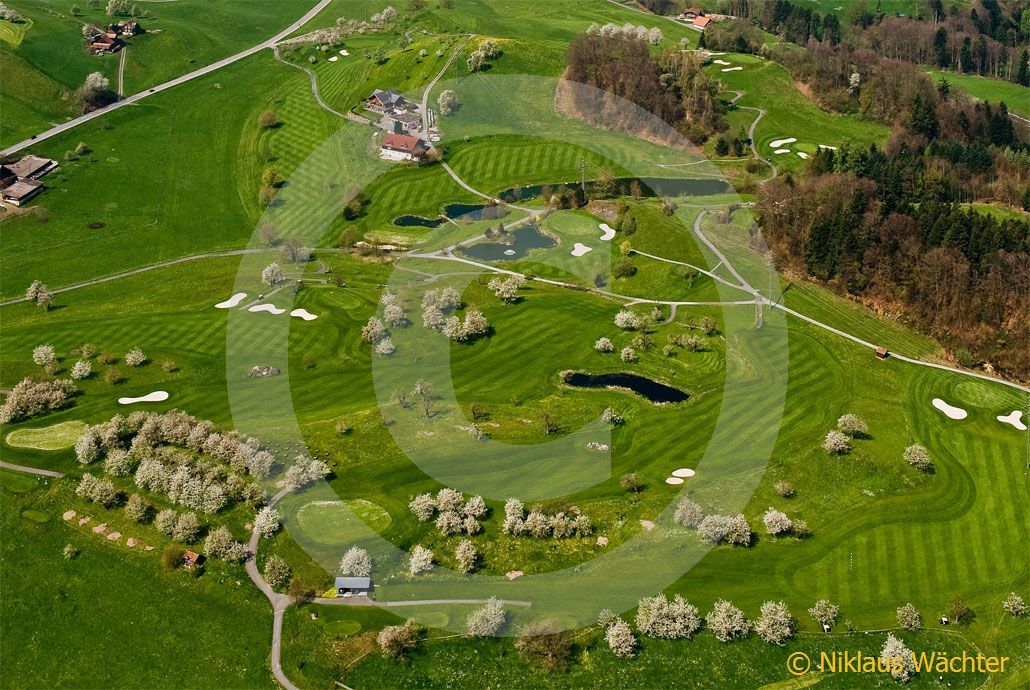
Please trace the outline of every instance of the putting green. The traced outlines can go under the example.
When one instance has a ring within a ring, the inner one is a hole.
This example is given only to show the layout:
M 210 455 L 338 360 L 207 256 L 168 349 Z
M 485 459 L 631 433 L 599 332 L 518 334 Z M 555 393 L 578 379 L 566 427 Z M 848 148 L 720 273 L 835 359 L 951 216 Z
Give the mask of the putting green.
M 6 438 L 6 442 L 11 446 L 49 451 L 59 450 L 72 447 L 85 430 L 87 425 L 80 421 L 68 421 L 46 427 L 18 429 L 9 433 Z
M 385 510 L 376 504 L 366 500 L 357 499 L 341 502 L 316 501 L 302 506 L 297 513 L 297 525 L 301 534 L 316 543 L 330 545 L 338 545 L 350 541 L 354 535 L 362 533 L 366 527 L 380 533 L 391 523 L 391 517 Z
M 44 523 L 50 520 L 49 514 L 41 510 L 35 509 L 26 509 L 22 511 L 22 516 L 32 521 L 39 523 Z

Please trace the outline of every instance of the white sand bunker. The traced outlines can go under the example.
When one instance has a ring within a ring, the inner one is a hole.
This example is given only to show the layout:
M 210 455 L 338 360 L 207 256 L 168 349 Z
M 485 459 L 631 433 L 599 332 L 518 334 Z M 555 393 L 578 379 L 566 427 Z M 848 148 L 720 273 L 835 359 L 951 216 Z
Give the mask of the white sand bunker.
M 339 54 L 342 56 L 349 56 L 349 51 L 345 49 L 341 50 L 340 49 Z
M 603 241 L 611 241 L 615 236 L 615 230 L 605 223 L 601 223 L 599 226 L 603 233 L 600 239 Z
M 791 137 L 793 138 L 787 138 L 775 140 L 770 143 L 771 148 L 780 148 L 788 144 L 795 143 L 798 139 Z
M 517 253 L 515 250 L 511 249 L 506 249 L 508 250 L 504 250 L 503 254 L 507 256 L 513 256 Z
M 837 150 L 837 147 L 823 144 L 819 144 L 818 147 L 821 149 Z
M 339 58 L 336 56 L 331 56 L 333 57 L 329 57 L 328 60 L 330 62 L 334 62 L 338 61 Z
M 221 302 L 214 305 L 216 308 L 223 309 L 228 309 L 233 308 L 240 304 L 246 296 L 247 293 L 240 292 L 235 294 L 227 300 Z
M 730 72 L 739 71 L 743 70 L 743 67 L 739 66 L 734 66 L 736 67 L 730 67 L 724 68 L 720 71 L 725 72 Z
M 1013 410 L 1010 414 L 997 416 L 997 420 L 1003 423 L 1008 424 L 1021 431 L 1026 431 L 1028 428 L 1026 424 L 1021 421 L 1024 412 L 1020 410 Z
M 306 309 L 300 308 L 291 311 L 289 316 L 300 318 L 306 321 L 312 321 L 318 318 L 318 316 L 309 312 Z
M 721 59 L 712 60 L 714 64 L 723 65 L 729 65 L 733 64 L 729 62 Z
M 791 149 L 782 148 L 780 149 L 776 149 L 773 154 L 782 154 L 789 153 Z
M 797 155 L 803 159 L 807 159 L 809 158 L 809 154 L 800 151 L 796 153 L 798 154 Z
M 955 420 L 961 420 L 967 417 L 968 415 L 967 411 L 961 408 L 953 406 L 939 398 L 934 398 L 932 401 L 932 405 L 944 413 L 948 418 Z
M 139 397 L 123 397 L 118 399 L 118 403 L 124 405 L 133 404 L 143 402 L 161 402 L 167 400 L 169 397 L 169 392 L 162 390 L 158 390 Z
M 283 314 L 287 310 L 273 306 L 272 304 L 258 304 L 250 307 L 248 311 L 253 312 L 266 312 L 274 314 Z
M 684 479 L 677 477 L 669 477 L 665 479 L 666 483 L 670 485 L 679 485 L 684 483 Z
M 584 255 L 593 250 L 589 247 L 581 243 L 577 242 L 574 246 L 571 252 L 572 256 L 579 257 Z
M 692 477 L 696 474 L 695 470 L 688 468 L 681 468 L 672 472 L 672 477 L 687 478 Z

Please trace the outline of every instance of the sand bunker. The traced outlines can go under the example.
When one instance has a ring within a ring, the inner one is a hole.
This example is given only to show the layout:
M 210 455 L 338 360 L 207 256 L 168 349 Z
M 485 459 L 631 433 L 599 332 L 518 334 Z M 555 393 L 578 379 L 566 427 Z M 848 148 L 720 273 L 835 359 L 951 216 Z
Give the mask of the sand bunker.
M 782 147 L 787 144 L 796 143 L 797 139 L 792 137 L 791 138 L 787 138 L 775 140 L 770 143 L 771 148 L 778 148 Z
M 253 312 L 266 312 L 278 315 L 285 313 L 285 309 L 278 308 L 271 304 L 258 304 L 250 307 L 248 311 Z
M 821 149 L 837 150 L 837 147 L 828 145 L 820 144 L 817 146 Z
M 329 57 L 328 60 L 330 62 L 336 62 L 339 58 L 336 56 L 331 56 L 333 57 Z
M 503 254 L 507 256 L 513 256 L 517 253 L 515 250 L 511 249 L 506 249 L 508 250 L 504 250 Z
M 1020 410 L 1013 410 L 1010 414 L 997 416 L 997 420 L 1003 423 L 1008 424 L 1014 427 L 1018 430 L 1025 431 L 1028 429 L 1027 425 L 1021 421 L 1024 412 Z
M 672 477 L 687 478 L 692 477 L 696 474 L 694 469 L 686 468 L 681 468 L 672 472 Z
M 797 151 L 797 155 L 803 159 L 807 159 L 810 157 L 807 153 L 799 151 L 798 153 Z
M 124 405 L 132 404 L 142 402 L 161 402 L 167 400 L 170 394 L 166 391 L 160 390 L 138 397 L 123 397 L 118 399 L 118 403 Z
M 228 309 L 233 308 L 240 304 L 246 296 L 246 293 L 241 292 L 235 294 L 227 300 L 216 304 L 215 307 L 221 309 Z
M 679 477 L 669 477 L 665 479 L 666 483 L 670 485 L 679 485 L 684 483 L 684 479 Z
M 782 154 L 789 153 L 791 149 L 780 148 L 782 149 L 776 149 L 773 154 Z
M 714 65 L 715 64 L 722 65 L 730 65 L 733 64 L 729 62 L 724 60 L 718 59 L 715 60 L 713 60 Z
M 955 420 L 961 420 L 969 416 L 966 410 L 951 405 L 939 398 L 934 398 L 932 401 L 932 405 L 944 413 L 948 418 Z
M 611 241 L 615 236 L 615 230 L 605 223 L 601 223 L 599 226 L 603 233 L 600 239 L 603 241 Z
M 574 246 L 571 252 L 572 256 L 579 257 L 584 255 L 593 250 L 589 247 L 581 243 L 577 242 Z
M 724 68 L 720 71 L 725 72 L 730 72 L 739 71 L 743 70 L 743 67 L 739 66 L 734 66 L 736 67 L 732 67 Z
M 340 49 L 339 54 L 342 56 L 349 56 L 349 51 L 345 49 L 341 50 Z
M 300 318 L 306 321 L 310 321 L 314 320 L 318 318 L 318 316 L 313 314 L 302 308 L 298 308 L 291 311 L 289 316 Z

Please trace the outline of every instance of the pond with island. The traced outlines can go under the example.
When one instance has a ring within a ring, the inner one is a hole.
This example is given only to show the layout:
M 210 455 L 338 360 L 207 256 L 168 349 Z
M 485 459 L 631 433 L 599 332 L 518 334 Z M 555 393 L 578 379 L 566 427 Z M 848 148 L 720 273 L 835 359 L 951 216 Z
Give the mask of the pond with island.
M 541 249 L 552 248 L 557 245 L 557 240 L 543 233 L 534 225 L 530 225 L 516 229 L 507 234 L 507 238 L 503 241 L 484 241 L 460 248 L 461 252 L 469 257 L 482 261 L 502 261 L 513 260 L 525 257 L 532 249 Z

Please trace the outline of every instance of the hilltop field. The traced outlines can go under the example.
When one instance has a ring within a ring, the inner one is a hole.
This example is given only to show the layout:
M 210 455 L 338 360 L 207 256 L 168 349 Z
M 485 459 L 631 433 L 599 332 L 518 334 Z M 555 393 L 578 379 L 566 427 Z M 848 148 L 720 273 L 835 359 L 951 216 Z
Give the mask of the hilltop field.
M 954 364 L 946 348 L 899 317 L 879 313 L 773 265 L 754 217 L 755 189 L 774 172 L 801 176 L 821 147 L 885 145 L 891 128 L 856 114 L 829 113 L 796 86 L 786 66 L 752 54 L 708 55 L 704 72 L 719 81 L 730 132 L 752 130 L 742 155 L 719 157 L 714 142 L 673 145 L 594 125 L 555 109 L 568 46 L 592 24 L 635 24 L 662 30 L 652 49 L 695 50 L 699 34 L 682 24 L 609 1 L 541 3 L 534 0 L 429 0 L 323 49 L 321 42 L 287 42 L 33 144 L 27 151 L 61 162 L 32 204 L 0 212 L 0 389 L 9 398 L 22 380 L 76 380 L 64 404 L 0 424 L 0 629 L 5 687 L 277 687 L 458 687 L 894 687 L 890 675 L 813 673 L 799 681 L 787 669 L 791 654 L 849 651 L 879 656 L 889 631 L 913 650 L 1009 656 L 1006 673 L 915 673 L 911 688 L 1021 688 L 1030 683 L 1030 622 L 1002 609 L 1010 594 L 1028 597 L 1027 389 Z M 81 18 L 52 0 L 11 0 L 26 22 L 0 22 L 0 144 L 6 146 L 79 114 L 68 98 L 90 71 L 118 79 L 118 55 L 86 56 L 77 26 L 104 13 L 81 1 Z M 130 39 L 124 75 L 126 93 L 136 93 L 265 40 L 312 8 L 314 1 L 204 2 L 146 2 L 148 33 Z M 640 633 L 637 601 L 662 593 L 687 599 L 703 616 L 727 599 L 754 623 L 766 602 L 783 602 L 794 616 L 792 634 L 775 645 L 753 634 L 721 643 L 707 624 L 688 640 Z M 434 107 L 451 90 L 460 105 L 437 119 L 439 159 L 420 165 L 384 161 L 366 102 L 376 88 Z M 452 530 L 408 507 L 417 496 L 448 488 L 483 498 L 485 508 Z M 707 543 L 675 513 L 687 498 L 708 515 L 743 516 L 751 530 L 745 543 Z M 373 554 L 376 602 L 334 595 L 340 559 L 354 545 Z M 391 2 L 333 0 L 293 38 L 381 14 Z M 568 517 L 568 535 L 532 536 L 506 527 L 506 500 L 515 496 L 532 512 Z M 604 608 L 630 622 L 640 645 L 631 659 L 613 654 L 597 617 Z M 506 624 L 498 637 L 467 635 L 466 620 L 491 595 L 505 600 Z M 380 654 L 377 635 L 411 618 L 425 628 L 401 659 Z M 177 471 L 230 488 L 210 512 L 172 476 Z M 553 658 L 516 646 L 543 621 L 558 651 Z M 257 554 L 249 564 L 211 546 L 221 527 Z M 197 529 L 171 533 L 157 523 L 165 510 L 198 513 Z M 954 86 L 985 97 L 1013 86 L 947 74 Z M 466 60 L 486 40 L 500 47 L 485 69 L 470 74 Z M 420 546 L 433 551 L 434 569 L 412 576 L 409 552 Z M 840 607 L 828 631 L 807 610 L 825 598 Z M 46 310 L 22 298 L 34 280 L 54 291 Z M 151 460 L 171 468 L 163 481 L 141 481 L 138 468 Z M 922 625 L 903 630 L 896 609 L 910 603 L 922 614 Z M 455 549 L 468 539 L 479 557 L 467 575 Z M 111 483 L 109 501 L 83 489 L 89 475 Z M 259 534 L 264 504 L 273 504 L 280 528 Z M 180 568 L 185 549 L 205 552 L 203 567 Z M 925 448 L 929 468 L 905 461 L 913 444 Z M 303 465 L 320 477 L 305 487 L 290 472 Z M 786 515 L 787 528 L 767 529 L 769 510 Z M 846 448 L 823 447 L 841 425 Z M 269 455 L 270 471 L 248 464 L 258 452 Z M 257 440 L 242 451 L 229 430 Z M 849 429 L 844 415 L 858 416 L 866 429 Z

